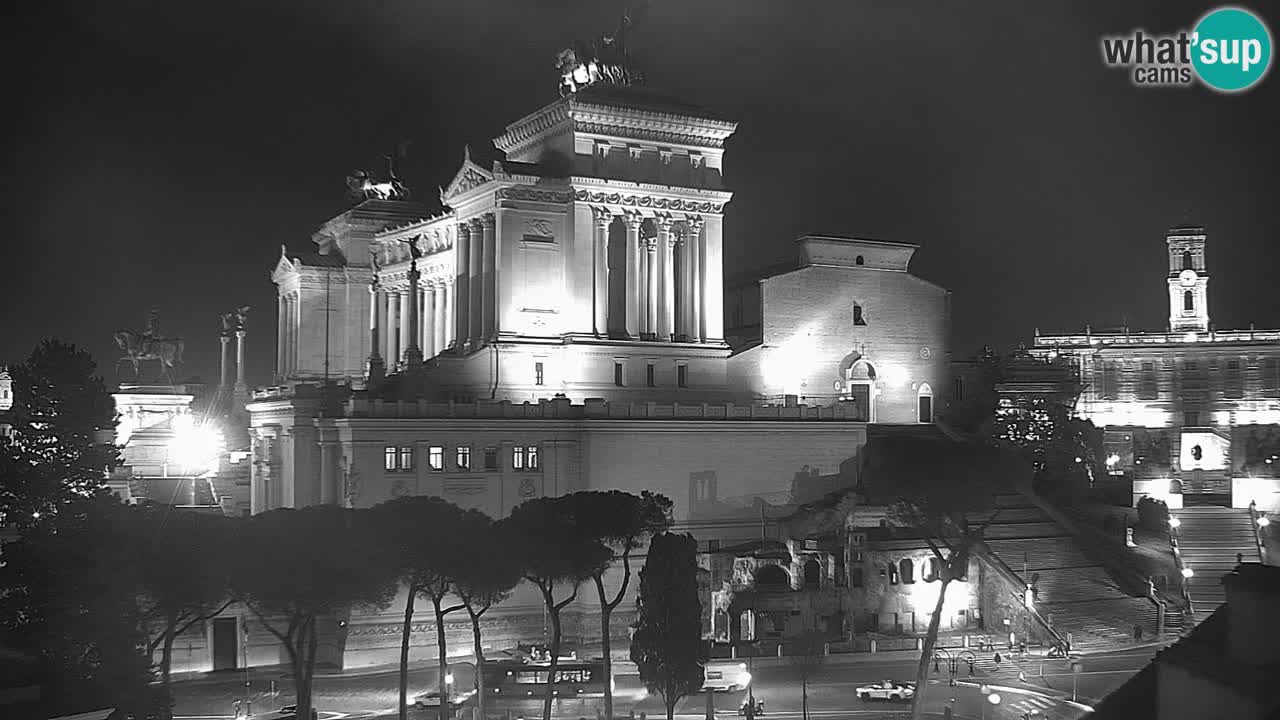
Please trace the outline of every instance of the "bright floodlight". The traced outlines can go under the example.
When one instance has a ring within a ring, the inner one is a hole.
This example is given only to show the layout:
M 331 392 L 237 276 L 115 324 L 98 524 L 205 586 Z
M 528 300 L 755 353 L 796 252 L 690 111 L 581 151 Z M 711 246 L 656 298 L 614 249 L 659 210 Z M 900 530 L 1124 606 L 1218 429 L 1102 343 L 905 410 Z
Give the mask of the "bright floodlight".
M 1192 568 L 1188 567 L 1184 567 L 1181 572 L 1181 573 L 1184 578 L 1190 578 L 1194 576 L 1194 572 Z
M 1270 523 L 1269 519 L 1265 516 L 1259 516 L 1256 521 L 1259 527 L 1267 527 Z
M 446 674 L 445 679 L 446 685 L 450 685 L 454 683 L 454 675 L 450 672 Z
M 999 705 L 1001 701 L 1000 694 L 992 692 L 987 697 L 988 702 L 993 705 Z
M 196 423 L 186 414 L 175 419 L 172 425 L 174 433 L 169 445 L 169 460 L 188 472 L 199 474 L 214 468 L 223 446 L 223 440 L 221 434 L 216 427 L 209 423 Z
M 1176 528 L 1180 527 L 1181 523 L 1179 519 L 1175 517 L 1171 517 L 1168 522 L 1171 528 Z
M 1120 457 L 1116 454 L 1112 454 L 1107 457 L 1106 463 L 1108 466 L 1112 466 L 1116 465 L 1120 461 Z

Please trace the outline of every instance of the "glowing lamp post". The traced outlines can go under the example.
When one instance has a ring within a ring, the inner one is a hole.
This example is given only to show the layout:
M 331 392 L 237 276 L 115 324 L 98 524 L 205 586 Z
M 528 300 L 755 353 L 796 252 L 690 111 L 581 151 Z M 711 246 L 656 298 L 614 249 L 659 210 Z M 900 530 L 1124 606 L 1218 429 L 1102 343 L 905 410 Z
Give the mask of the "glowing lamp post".
M 1189 579 L 1194 576 L 1194 570 L 1190 567 L 1185 567 L 1181 570 L 1181 574 L 1184 578 Z
M 1180 527 L 1181 523 L 1179 519 L 1175 517 L 1171 517 L 1168 522 L 1170 528 L 1175 529 L 1175 530 Z
M 216 469 L 219 456 L 224 446 L 222 435 L 212 423 L 197 423 L 188 415 L 181 415 L 172 422 L 173 436 L 169 443 L 166 463 L 164 467 L 164 476 L 169 477 L 169 464 L 176 465 L 179 476 L 191 476 L 190 502 L 193 506 L 196 502 L 195 477 L 203 475 Z
M 1259 516 L 1256 521 L 1257 525 L 1261 528 L 1265 528 L 1269 526 L 1270 522 L 1269 518 L 1265 516 Z

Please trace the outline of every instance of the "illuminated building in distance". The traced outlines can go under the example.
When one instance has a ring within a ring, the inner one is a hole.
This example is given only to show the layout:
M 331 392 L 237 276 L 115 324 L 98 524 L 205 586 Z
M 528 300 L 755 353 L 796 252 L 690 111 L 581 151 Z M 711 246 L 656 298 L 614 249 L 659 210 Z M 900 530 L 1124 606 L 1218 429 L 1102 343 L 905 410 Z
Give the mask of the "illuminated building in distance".
M 1247 507 L 1252 501 L 1265 510 L 1280 510 L 1280 330 L 1219 330 L 1212 325 L 1207 288 L 1209 279 L 1204 228 L 1181 225 L 1166 232 L 1169 324 L 1164 332 L 1114 331 L 1048 335 L 1037 332 L 1031 352 L 1038 357 L 1073 363 L 1084 386 L 1076 410 L 1104 430 L 1110 472 L 1133 477 L 1134 501 L 1146 495 L 1165 500 L 1174 508 L 1191 499 Z

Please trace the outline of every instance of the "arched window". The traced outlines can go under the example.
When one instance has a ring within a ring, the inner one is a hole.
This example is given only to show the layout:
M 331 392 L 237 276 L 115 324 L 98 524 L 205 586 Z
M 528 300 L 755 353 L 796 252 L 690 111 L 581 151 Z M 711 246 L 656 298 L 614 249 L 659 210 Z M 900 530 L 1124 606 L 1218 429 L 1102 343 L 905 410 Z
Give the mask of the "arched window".
M 1189 312 L 1194 311 L 1194 294 L 1190 291 L 1186 291 L 1184 294 L 1184 310 Z
M 927 383 L 921 383 L 918 392 L 918 422 L 923 423 L 934 423 L 932 404 L 933 402 L 933 396 L 931 386 Z
M 928 563 L 928 568 L 924 579 L 926 582 L 930 582 L 940 580 L 940 565 L 939 560 L 935 557 L 930 557 Z
M 756 574 L 755 581 L 756 588 L 782 589 L 789 588 L 790 584 L 788 574 L 781 568 L 776 565 L 767 565 L 759 569 Z
M 821 564 L 815 559 L 810 559 L 804 566 L 804 583 L 806 588 L 816 589 L 820 587 L 821 579 Z
M 1193 254 L 1189 251 L 1184 251 L 1182 255 L 1183 270 L 1194 269 L 1193 264 Z
M 915 582 L 914 573 L 914 569 L 912 560 L 908 558 L 904 558 L 899 563 L 899 573 L 903 584 L 911 584 Z
M 855 265 L 860 266 L 864 265 L 864 258 L 861 254 L 855 257 Z
M 853 307 L 853 323 L 857 326 L 864 326 L 867 324 L 863 315 L 863 310 L 861 306 L 855 304 Z

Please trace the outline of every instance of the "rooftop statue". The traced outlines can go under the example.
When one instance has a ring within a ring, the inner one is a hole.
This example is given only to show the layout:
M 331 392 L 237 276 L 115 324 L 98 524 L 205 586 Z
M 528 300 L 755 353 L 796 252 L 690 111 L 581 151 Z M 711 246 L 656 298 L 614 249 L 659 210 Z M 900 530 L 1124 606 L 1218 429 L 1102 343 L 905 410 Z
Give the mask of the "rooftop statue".
M 222 326 L 222 334 L 228 336 L 232 335 L 237 332 L 246 330 L 247 312 L 252 308 L 249 306 L 242 306 L 231 312 L 220 315 Z
M 401 142 L 395 155 L 384 155 L 388 166 L 387 177 L 379 178 L 365 170 L 355 170 L 347 176 L 348 198 L 354 202 L 360 202 L 371 199 L 388 200 L 407 200 L 410 196 L 410 189 L 398 176 L 395 169 L 395 156 L 404 157 L 408 146 L 408 142 Z
M 141 381 L 140 369 L 143 361 L 158 361 L 160 368 L 161 378 L 173 382 L 172 370 L 183 363 L 184 341 L 180 338 L 167 338 L 162 335 L 159 325 L 158 309 L 152 308 L 148 313 L 146 329 L 141 332 L 127 329 L 115 331 L 113 338 L 123 354 L 117 363 L 126 362 L 133 364 L 135 380 Z
M 627 39 L 635 24 L 634 20 L 635 12 L 628 11 L 615 31 L 588 42 L 576 41 L 573 46 L 560 51 L 557 56 L 557 66 L 561 74 L 560 93 L 563 97 L 595 84 L 607 84 L 624 86 L 643 84 L 643 76 L 627 66 L 629 57 Z

